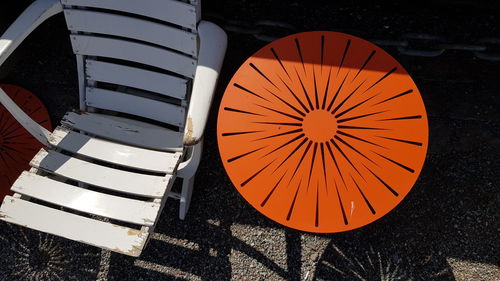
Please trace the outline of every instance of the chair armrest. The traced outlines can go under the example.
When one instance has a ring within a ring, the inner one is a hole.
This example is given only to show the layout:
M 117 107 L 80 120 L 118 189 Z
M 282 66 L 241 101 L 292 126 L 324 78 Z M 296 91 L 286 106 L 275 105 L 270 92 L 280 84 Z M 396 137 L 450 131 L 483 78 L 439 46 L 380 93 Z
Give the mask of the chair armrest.
M 5 32 L 0 38 L 0 67 L 8 57 L 32 31 L 48 18 L 62 11 L 62 6 L 59 0 L 37 0 L 28 7 Z M 4 91 L 0 87 L 0 102 L 26 130 L 42 143 L 47 146 L 49 146 L 48 136 L 50 136 L 50 132 L 38 124 L 25 113 L 23 112 L 21 108 L 14 103 Z
M 46 129 L 37 123 L 31 118 L 16 104 L 10 98 L 0 87 L 0 102 L 23 127 L 35 138 L 46 146 L 50 146 L 49 140 L 50 132 Z
M 184 145 L 194 145 L 200 141 L 203 135 L 209 113 L 210 107 L 225 53 L 227 44 L 227 37 L 225 33 L 221 28 L 214 24 L 206 21 L 201 21 L 198 26 L 198 31 L 200 39 L 200 48 L 195 77 L 194 79 L 188 112 L 184 138 Z
M 62 11 L 62 6 L 59 0 L 37 0 L 30 5 L 5 32 L 0 38 L 0 66 L 30 33 L 44 21 L 54 15 Z

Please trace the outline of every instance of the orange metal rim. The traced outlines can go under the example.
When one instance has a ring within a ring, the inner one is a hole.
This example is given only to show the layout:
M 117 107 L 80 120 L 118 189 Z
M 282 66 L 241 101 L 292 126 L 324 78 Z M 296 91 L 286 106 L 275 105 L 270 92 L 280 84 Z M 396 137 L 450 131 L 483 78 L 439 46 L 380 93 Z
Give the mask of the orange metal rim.
M 428 133 L 427 115 L 418 89 L 406 70 L 392 57 L 374 44 L 353 36 L 336 32 L 317 31 L 296 34 L 272 42 L 251 56 L 238 70 L 227 87 L 219 109 L 217 131 L 219 150 L 224 167 L 236 189 L 257 210 L 271 219 L 288 227 L 311 232 L 326 233 L 346 231 L 366 225 L 385 215 L 401 202 L 414 185 L 422 168 L 427 151 Z

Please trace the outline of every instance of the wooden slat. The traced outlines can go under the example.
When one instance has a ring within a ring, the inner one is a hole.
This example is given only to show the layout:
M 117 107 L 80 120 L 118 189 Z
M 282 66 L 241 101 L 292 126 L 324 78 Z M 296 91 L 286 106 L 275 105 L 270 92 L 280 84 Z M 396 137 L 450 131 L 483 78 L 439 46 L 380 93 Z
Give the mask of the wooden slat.
M 112 58 L 136 62 L 156 67 L 177 73 L 190 78 L 194 78 L 196 64 L 196 60 L 186 55 L 181 54 L 162 48 L 125 40 L 85 35 L 77 35 L 73 34 L 70 36 L 74 54 L 81 55 L 94 56 Z
M 60 206 L 75 210 L 135 224 L 152 226 L 156 220 L 160 207 L 159 203 L 131 199 L 98 192 L 78 187 L 50 179 L 50 178 L 25 171 L 20 175 L 11 188 L 12 191 Z
M 111 63 L 86 59 L 86 77 L 90 80 L 115 84 L 141 89 L 180 99 L 184 99 L 187 92 L 187 86 L 188 80 L 181 78 L 169 75 L 147 70 Z
M 174 153 L 155 151 L 116 143 L 100 139 L 95 138 L 75 132 L 73 132 L 58 126 L 51 136 L 49 140 L 51 144 L 61 149 L 106 162 L 142 170 L 157 172 L 161 172 L 170 174 L 174 172 L 180 160 L 181 152 Z
M 182 151 L 183 147 L 183 133 L 178 132 L 143 122 L 126 118 L 93 113 L 81 112 L 68 112 L 62 119 L 61 124 L 94 135 L 111 140 L 142 147 L 170 151 Z
M 174 180 L 173 175 L 160 176 L 156 176 L 130 172 L 111 168 L 85 161 L 51 150 L 41 149 L 30 162 L 31 166 L 51 173 L 81 182 L 106 189 L 128 194 L 137 195 L 152 198 L 161 198 L 169 191 Z
M 93 107 L 121 112 L 143 117 L 174 125 L 182 128 L 184 126 L 185 118 L 185 110 L 183 107 L 155 100 L 123 93 L 96 88 L 87 88 L 86 93 L 86 104 Z
M 79 6 L 97 8 L 121 11 L 157 19 L 192 29 L 196 29 L 197 17 L 197 10 L 200 7 L 174 0 L 143 0 L 139 1 L 135 0 L 61 0 L 63 5 Z
M 145 232 L 100 221 L 76 215 L 8 196 L 6 196 L 0 209 L 0 219 L 7 222 L 70 239 L 124 254 L 132 256 L 139 256 L 148 238 L 148 232 Z
M 66 9 L 64 12 L 69 30 L 75 31 L 103 34 L 130 38 L 174 49 L 192 56 L 197 56 L 197 35 L 183 30 L 154 22 L 149 21 L 126 16 L 100 12 L 71 9 Z

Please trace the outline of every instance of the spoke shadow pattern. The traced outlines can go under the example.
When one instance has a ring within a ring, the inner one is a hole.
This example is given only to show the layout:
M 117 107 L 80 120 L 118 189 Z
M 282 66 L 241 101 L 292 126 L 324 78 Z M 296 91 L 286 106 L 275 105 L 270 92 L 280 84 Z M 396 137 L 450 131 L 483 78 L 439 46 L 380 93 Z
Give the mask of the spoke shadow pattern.
M 39 232 L 2 222 L 0 222 L 0 250 L 0 280 L 5 281 L 17 281 L 21 280 L 32 281 L 43 281 L 47 280 L 60 281 L 75 281 L 96 280 L 98 272 L 101 250 L 44 233 Z
M 363 280 L 380 281 L 408 281 L 425 280 L 434 281 L 455 280 L 451 268 L 443 254 L 439 254 L 438 250 L 426 249 L 420 252 L 408 243 L 396 243 L 385 238 L 381 239 L 376 237 L 351 237 L 348 239 L 333 239 L 326 249 L 317 266 L 315 274 L 315 280 L 363 281 Z

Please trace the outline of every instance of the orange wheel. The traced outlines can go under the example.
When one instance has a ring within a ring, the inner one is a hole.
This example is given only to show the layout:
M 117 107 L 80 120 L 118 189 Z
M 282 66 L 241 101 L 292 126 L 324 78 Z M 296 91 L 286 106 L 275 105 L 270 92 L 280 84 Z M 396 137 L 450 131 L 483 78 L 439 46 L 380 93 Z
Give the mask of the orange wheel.
M 415 83 L 401 65 L 387 53 L 372 43 L 347 34 L 323 31 L 295 34 L 270 43 L 247 60 L 234 75 L 223 96 L 218 117 L 218 144 L 223 164 L 232 182 L 243 197 L 261 213 L 279 223 L 300 230 L 325 233 L 350 230 L 369 224 L 392 210 L 409 192 L 421 171 L 427 151 L 428 129 L 425 107 Z
M 23 170 L 29 169 L 29 162 L 43 145 L 34 138 L 23 128 L 5 108 L 4 106 L 0 104 L 0 201 L 6 194 L 11 194 L 10 187 Z M 15 103 L 19 106 L 34 120 L 49 130 L 52 130 L 50 119 L 46 109 L 38 98 L 26 89 L 13 85 L 0 84 L 0 86 Z

